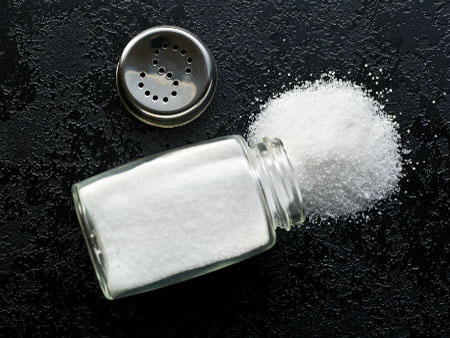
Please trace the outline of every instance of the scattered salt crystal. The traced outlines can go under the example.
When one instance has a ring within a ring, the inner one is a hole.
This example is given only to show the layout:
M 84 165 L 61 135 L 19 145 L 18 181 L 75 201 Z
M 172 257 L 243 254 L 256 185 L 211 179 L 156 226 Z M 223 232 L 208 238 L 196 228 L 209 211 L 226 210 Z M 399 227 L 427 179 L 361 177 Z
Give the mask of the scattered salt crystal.
M 360 87 L 353 83 L 335 79 L 323 78 L 313 83 L 308 82 L 301 86 L 297 86 L 269 100 L 262 108 L 261 113 L 250 127 L 248 136 L 250 144 L 255 144 L 263 137 L 279 137 L 283 142 L 294 167 L 295 173 L 304 197 L 306 210 L 311 216 L 327 216 L 336 217 L 349 215 L 370 208 L 377 201 L 387 197 L 396 190 L 398 181 L 401 175 L 401 157 L 399 153 L 400 139 L 397 129 L 398 125 L 384 113 L 380 104 L 373 99 Z

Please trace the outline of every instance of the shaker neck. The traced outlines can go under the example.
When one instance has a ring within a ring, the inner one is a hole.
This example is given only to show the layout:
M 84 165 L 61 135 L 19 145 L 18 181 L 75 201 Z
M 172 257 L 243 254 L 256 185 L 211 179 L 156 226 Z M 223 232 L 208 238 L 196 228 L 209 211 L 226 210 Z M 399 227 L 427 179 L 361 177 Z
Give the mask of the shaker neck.
M 289 231 L 292 225 L 304 222 L 305 218 L 304 205 L 300 189 L 294 175 L 294 170 L 281 141 L 277 138 L 273 139 L 264 138 L 261 142 L 253 146 L 251 151 L 252 155 L 252 161 L 250 162 L 256 174 L 262 193 L 266 208 L 267 213 L 274 229 L 279 227 Z

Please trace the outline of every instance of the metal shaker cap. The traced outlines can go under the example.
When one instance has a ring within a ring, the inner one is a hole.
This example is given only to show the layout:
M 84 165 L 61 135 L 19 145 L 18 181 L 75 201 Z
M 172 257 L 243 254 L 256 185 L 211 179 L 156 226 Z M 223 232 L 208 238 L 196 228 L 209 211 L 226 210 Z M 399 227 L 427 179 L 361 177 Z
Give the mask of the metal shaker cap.
M 205 45 L 193 34 L 181 28 L 173 26 L 157 26 L 141 32 L 130 41 L 125 48 L 119 61 L 116 72 L 116 82 L 119 95 L 126 109 L 141 121 L 154 126 L 163 127 L 174 127 L 186 124 L 199 116 L 207 108 L 214 94 L 217 83 L 217 69 L 212 56 Z

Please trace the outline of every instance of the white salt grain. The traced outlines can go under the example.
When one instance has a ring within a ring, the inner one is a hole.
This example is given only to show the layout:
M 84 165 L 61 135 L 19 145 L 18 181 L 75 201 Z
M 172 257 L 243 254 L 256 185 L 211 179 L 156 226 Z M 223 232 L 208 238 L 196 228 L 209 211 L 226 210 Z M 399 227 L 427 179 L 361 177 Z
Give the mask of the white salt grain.
M 400 138 L 397 129 L 397 124 L 383 112 L 381 105 L 373 99 L 360 87 L 350 82 L 333 79 L 329 80 L 322 79 L 315 82 L 296 87 L 268 101 L 262 108 L 261 113 L 249 128 L 249 143 L 254 144 L 263 137 L 279 137 L 283 142 L 294 167 L 295 173 L 304 197 L 306 211 L 313 216 L 327 216 L 336 217 L 349 215 L 369 208 L 376 202 L 389 196 L 396 188 L 401 172 L 401 157 L 399 153 Z

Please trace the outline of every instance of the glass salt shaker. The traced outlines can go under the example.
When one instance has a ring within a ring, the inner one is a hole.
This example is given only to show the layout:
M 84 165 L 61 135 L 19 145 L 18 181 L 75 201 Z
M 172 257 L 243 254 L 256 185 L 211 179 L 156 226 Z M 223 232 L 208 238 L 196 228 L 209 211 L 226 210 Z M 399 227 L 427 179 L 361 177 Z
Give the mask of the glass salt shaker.
M 109 299 L 113 299 L 155 289 L 186 280 L 224 267 L 270 249 L 276 242 L 276 227 L 288 230 L 295 224 L 303 222 L 305 218 L 301 193 L 294 176 L 292 167 L 280 139 L 266 139 L 250 148 L 241 136 L 228 136 L 144 158 L 127 164 L 85 180 L 73 186 L 73 196 L 79 221 L 104 295 Z

